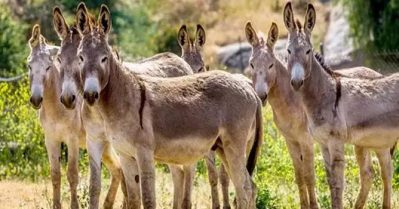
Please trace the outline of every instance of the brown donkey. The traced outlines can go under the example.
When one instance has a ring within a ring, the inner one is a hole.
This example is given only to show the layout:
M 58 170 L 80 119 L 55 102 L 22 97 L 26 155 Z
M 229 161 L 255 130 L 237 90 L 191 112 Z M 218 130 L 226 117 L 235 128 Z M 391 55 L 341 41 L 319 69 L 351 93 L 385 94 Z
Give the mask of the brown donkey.
M 67 111 L 60 102 L 60 96 L 61 76 L 54 64 L 53 59 L 58 51 L 58 47 L 52 46 L 47 44 L 44 37 L 41 35 L 39 25 L 34 25 L 32 32 L 32 36 L 29 41 L 29 45 L 31 50 L 30 54 L 27 60 L 29 69 L 30 86 L 31 94 L 30 101 L 35 109 L 39 109 L 39 117 L 41 125 L 44 131 L 46 148 L 50 162 L 52 183 L 53 187 L 53 208 L 57 209 L 61 207 L 61 183 L 60 152 L 61 143 L 65 143 L 68 148 L 68 161 L 67 178 L 70 185 L 71 199 L 70 208 L 79 208 L 77 193 L 78 178 L 78 169 L 79 147 L 84 147 L 85 141 L 85 133 L 80 119 L 81 115 L 80 110 L 72 111 Z M 82 100 L 75 101 L 80 104 Z
M 354 208 L 363 208 L 372 182 L 370 167 L 371 161 L 368 153 L 370 148 L 375 151 L 379 160 L 384 187 L 383 209 L 391 208 L 392 178 L 392 163 L 390 151 L 397 141 L 399 134 L 398 128 L 399 124 L 399 109 L 397 105 L 399 98 L 396 90 L 399 85 L 399 74 L 394 74 L 390 76 L 372 79 L 358 79 L 342 76 L 328 69 L 324 69 L 316 59 L 312 51 L 311 32 L 315 24 L 316 13 L 314 8 L 310 3 L 307 10 L 303 29 L 298 20 L 295 24 L 291 3 L 287 3 L 284 10 L 284 21 L 289 33 L 289 40 L 287 48 L 289 54 L 288 59 L 288 70 L 290 74 L 290 84 L 301 98 L 301 102 L 307 116 L 309 130 L 315 140 L 322 144 L 332 198 L 332 208 L 343 208 L 342 198 L 344 187 L 344 143 L 350 143 L 356 145 L 356 152 L 360 167 L 361 179 L 361 189 Z
M 100 116 L 92 111 L 83 103 L 77 101 L 82 99 L 78 93 L 80 83 L 78 82 L 79 72 L 75 69 L 79 69 L 79 60 L 76 56 L 81 37 L 75 26 L 69 26 L 66 22 L 59 7 L 55 7 L 53 11 L 53 22 L 54 28 L 61 40 L 61 46 L 55 61 L 61 75 L 60 80 L 60 86 L 61 92 L 59 97 L 62 104 L 68 109 L 75 111 L 82 111 L 80 120 L 83 121 L 84 128 L 86 132 L 86 143 L 89 156 L 90 168 L 89 208 L 99 208 L 99 200 L 101 189 L 101 162 L 103 162 L 110 172 L 112 176 L 111 184 L 104 202 L 103 208 L 113 208 L 114 202 L 119 185 L 123 177 L 119 159 L 115 152 L 106 138 L 106 134 L 103 128 L 103 123 Z M 126 189 L 123 183 L 122 186 L 123 190 L 127 199 Z M 139 195 L 138 184 L 136 193 Z M 75 108 L 76 104 L 79 107 Z M 140 202 L 139 197 L 137 202 Z
M 54 26 L 62 41 L 61 51 L 58 56 L 62 76 L 63 84 L 61 97 L 65 106 L 70 109 L 75 108 L 75 99 L 79 94 L 78 89 L 81 85 L 79 70 L 79 58 L 77 55 L 77 49 L 81 39 L 75 27 L 69 27 L 66 23 L 59 9 L 54 9 Z M 83 120 L 88 136 L 88 147 L 90 159 L 91 174 L 90 191 L 90 208 L 98 208 L 98 199 L 101 187 L 101 157 L 103 152 L 104 157 L 113 150 L 109 147 L 110 140 L 106 136 L 103 119 L 99 112 L 89 108 L 85 102 L 82 110 Z M 173 54 L 169 53 L 162 53 L 147 59 L 143 60 L 138 63 L 123 63 L 129 70 L 138 74 L 162 77 L 187 75 L 193 73 L 190 67 L 184 60 Z M 136 164 L 134 158 L 121 156 L 122 165 L 131 173 L 135 174 L 126 177 L 127 181 L 132 183 L 128 184 L 129 208 L 140 208 L 139 179 Z M 180 199 L 183 195 L 183 180 L 174 171 L 179 170 L 177 166 L 171 166 L 175 187 L 175 199 Z M 191 188 L 187 186 L 188 192 L 184 192 L 184 200 L 191 203 Z M 87 12 L 86 8 L 83 3 L 78 7 Z M 183 203 L 174 202 L 174 209 Z M 112 184 L 110 189 L 113 189 L 118 184 Z M 114 197 L 109 192 L 108 197 Z
M 93 27 L 90 22 L 87 13 L 82 10 L 77 14 L 79 30 L 82 35 L 82 40 L 80 44 L 78 54 L 81 60 L 81 75 L 83 82 L 83 94 L 86 102 L 94 109 L 98 109 L 105 120 L 105 126 L 111 138 L 112 145 L 120 154 L 136 158 L 139 166 L 142 198 L 144 208 L 155 208 L 155 175 L 154 160 L 184 165 L 191 165 L 208 153 L 211 148 L 216 148 L 221 157 L 236 188 L 237 202 L 237 209 L 254 208 L 254 188 L 250 175 L 253 171 L 262 138 L 262 122 L 260 101 L 250 85 L 224 72 L 216 71 L 174 78 L 158 78 L 136 75 L 122 70 L 121 65 L 114 57 L 108 44 L 107 36 L 111 28 L 110 14 L 108 8 L 102 4 L 97 27 Z M 247 162 L 246 157 L 247 149 L 251 150 Z
M 273 48 L 278 38 L 278 30 L 277 25 L 273 22 L 266 41 L 263 36 L 258 36 L 250 23 L 247 23 L 245 30 L 248 42 L 252 45 L 252 53 L 249 62 L 253 72 L 253 82 L 255 90 L 265 105 L 266 99 L 272 107 L 275 124 L 286 140 L 287 146 L 292 159 L 295 171 L 296 181 L 299 190 L 300 204 L 302 209 L 313 208 L 318 208 L 315 191 L 315 182 L 313 148 L 313 141 L 307 127 L 307 120 L 298 95 L 292 90 L 289 83 L 290 77 L 286 68 L 276 56 L 274 52 Z M 368 68 L 352 68 L 336 71 L 346 76 L 367 78 L 378 77 L 382 75 Z
M 184 25 L 181 26 L 178 33 L 178 42 L 182 50 L 182 58 L 189 64 L 193 71 L 198 73 L 207 71 L 202 56 L 203 47 L 205 43 L 206 39 L 205 30 L 199 23 L 197 26 L 195 39 L 193 42 L 190 38 L 188 34 L 187 27 Z M 205 158 L 208 171 L 208 177 L 209 183 L 211 187 L 212 207 L 214 209 L 220 208 L 218 186 L 218 178 L 220 178 L 221 187 L 223 196 L 223 208 L 227 209 L 231 208 L 229 201 L 229 194 L 228 190 L 229 184 L 229 178 L 227 173 L 222 163 L 220 166 L 219 172 L 217 171 L 215 157 L 215 151 L 210 151 Z

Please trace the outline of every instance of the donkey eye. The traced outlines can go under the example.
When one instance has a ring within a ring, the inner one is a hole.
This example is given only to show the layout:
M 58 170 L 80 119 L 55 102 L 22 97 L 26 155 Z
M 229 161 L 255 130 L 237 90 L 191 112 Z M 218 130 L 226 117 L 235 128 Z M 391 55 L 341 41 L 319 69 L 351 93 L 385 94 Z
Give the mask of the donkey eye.
M 30 65 L 28 65 L 28 66 L 29 71 L 33 70 L 32 69 Z
M 82 63 L 84 60 L 83 56 L 80 55 L 79 58 Z
M 46 72 L 50 70 L 51 66 L 50 66 L 46 68 Z
M 272 68 L 274 64 L 271 64 L 269 67 L 270 70 Z
M 288 54 L 291 54 L 291 51 L 288 49 L 287 48 Z
M 59 57 L 57 57 L 57 60 L 60 64 L 61 62 L 61 58 Z
M 307 56 L 309 53 L 310 53 L 311 49 L 310 49 L 306 51 Z
M 107 61 L 108 59 L 109 58 L 105 57 L 101 59 L 102 64 L 103 63 Z
M 254 65 L 251 63 L 250 65 L 252 69 L 254 69 Z

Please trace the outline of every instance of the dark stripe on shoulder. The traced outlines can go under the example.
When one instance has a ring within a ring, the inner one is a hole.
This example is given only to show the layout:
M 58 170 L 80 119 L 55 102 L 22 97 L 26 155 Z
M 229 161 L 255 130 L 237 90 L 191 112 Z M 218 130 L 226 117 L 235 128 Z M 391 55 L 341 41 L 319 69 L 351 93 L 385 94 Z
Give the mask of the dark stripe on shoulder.
M 143 130 L 143 111 L 146 99 L 146 89 L 144 83 L 140 80 L 138 80 L 138 82 L 140 89 L 140 104 L 139 111 L 140 125 Z

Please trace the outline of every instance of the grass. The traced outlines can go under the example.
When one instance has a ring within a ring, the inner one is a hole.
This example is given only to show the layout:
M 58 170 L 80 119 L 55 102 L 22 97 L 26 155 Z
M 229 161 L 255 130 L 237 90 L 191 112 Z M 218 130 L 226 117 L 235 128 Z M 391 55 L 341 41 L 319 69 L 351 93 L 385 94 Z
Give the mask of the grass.
M 33 182 L 20 180 L 6 180 L 4 181 L 0 181 L 0 208 L 5 209 L 13 209 L 17 208 L 24 209 L 44 209 L 51 208 L 52 198 L 52 187 L 50 179 L 37 182 Z M 156 178 L 157 192 L 156 191 L 158 208 L 172 208 L 173 190 L 171 175 L 158 169 Z M 201 176 L 197 176 L 195 180 L 195 186 L 193 192 L 193 209 L 206 209 L 211 208 L 211 199 L 207 180 Z M 79 201 L 82 208 L 88 208 L 88 189 L 89 187 L 88 176 L 83 176 L 80 180 L 78 188 Z M 69 208 L 69 198 L 70 196 L 68 183 L 63 175 L 62 188 L 61 194 L 62 198 L 62 208 Z M 109 179 L 104 179 L 102 189 L 100 205 L 103 203 L 109 183 Z M 121 208 L 123 198 L 123 194 L 120 188 L 119 189 L 114 207 L 115 208 Z

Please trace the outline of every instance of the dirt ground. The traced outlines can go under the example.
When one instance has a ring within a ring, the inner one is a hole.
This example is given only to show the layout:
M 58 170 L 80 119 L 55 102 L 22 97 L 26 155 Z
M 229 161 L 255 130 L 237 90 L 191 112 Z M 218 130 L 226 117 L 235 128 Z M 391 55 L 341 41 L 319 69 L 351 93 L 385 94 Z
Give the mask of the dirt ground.
M 0 209 L 51 209 L 52 189 L 50 180 L 46 180 L 41 182 L 32 182 L 17 180 L 8 180 L 4 181 L 0 181 Z M 157 172 L 157 202 L 158 208 L 172 208 L 173 190 L 170 174 Z M 209 186 L 205 178 L 197 178 L 194 184 L 194 189 L 192 194 L 193 202 L 193 209 L 206 209 L 211 208 L 211 199 Z M 88 182 L 86 177 L 81 180 L 78 190 L 79 200 L 82 208 L 87 208 L 88 198 Z M 69 188 L 64 176 L 63 175 L 62 189 L 61 193 L 62 199 L 62 208 L 69 208 Z M 123 197 L 121 190 L 119 189 L 114 208 L 121 208 Z M 108 186 L 108 178 L 103 184 L 100 206 L 104 199 Z

